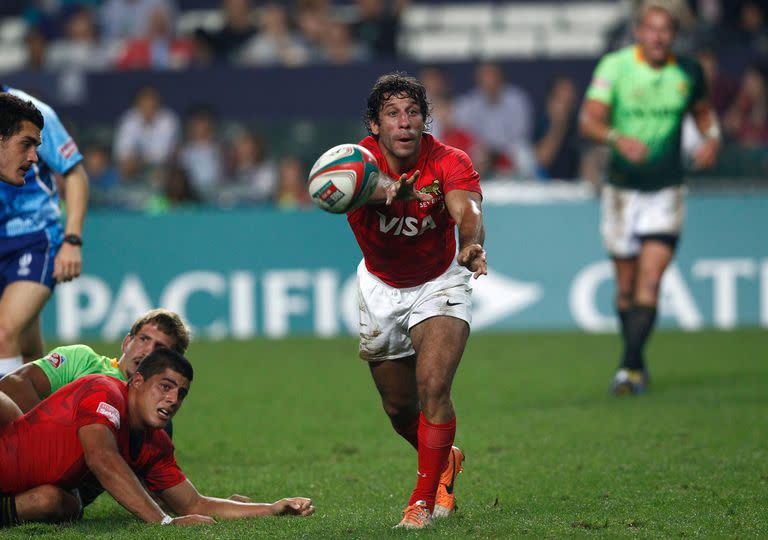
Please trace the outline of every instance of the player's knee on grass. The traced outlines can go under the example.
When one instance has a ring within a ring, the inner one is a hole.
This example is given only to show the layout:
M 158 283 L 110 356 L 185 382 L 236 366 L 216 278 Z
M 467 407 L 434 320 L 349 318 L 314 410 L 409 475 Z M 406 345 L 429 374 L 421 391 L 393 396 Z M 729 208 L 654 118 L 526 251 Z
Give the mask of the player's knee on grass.
M 18 515 L 21 521 L 39 521 L 56 523 L 76 520 L 80 517 L 81 506 L 79 498 L 71 493 L 53 485 L 39 486 L 16 496 L 16 507 Z

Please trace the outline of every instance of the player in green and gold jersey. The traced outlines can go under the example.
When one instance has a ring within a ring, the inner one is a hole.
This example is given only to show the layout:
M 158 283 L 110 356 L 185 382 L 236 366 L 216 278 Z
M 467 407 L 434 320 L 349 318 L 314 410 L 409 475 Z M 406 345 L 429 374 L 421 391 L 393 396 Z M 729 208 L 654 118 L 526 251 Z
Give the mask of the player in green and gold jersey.
M 621 364 L 610 387 L 615 394 L 640 393 L 645 390 L 648 380 L 644 357 L 645 344 L 655 324 L 660 282 L 663 274 L 673 257 L 684 219 L 684 195 L 681 144 L 682 123 L 686 114 L 691 114 L 704 139 L 694 158 L 694 167 L 705 168 L 714 166 L 720 146 L 720 132 L 716 115 L 708 100 L 701 67 L 695 60 L 674 55 L 671 49 L 678 23 L 674 9 L 669 2 L 644 1 L 638 13 L 635 45 L 604 55 L 595 71 L 580 115 L 580 129 L 586 138 L 611 146 L 611 157 L 606 184 L 602 194 L 602 234 L 605 245 L 614 263 L 617 284 L 616 307 L 620 319 L 624 348 Z
M 53 350 L 45 357 L 24 365 L 0 380 L 0 391 L 12 399 L 24 413 L 56 390 L 82 376 L 92 374 L 105 374 L 124 381 L 128 380 L 135 371 L 142 359 L 159 347 L 166 347 L 172 349 L 180 354 L 184 354 L 189 344 L 189 331 L 176 313 L 165 309 L 156 309 L 148 312 L 135 321 L 122 343 L 122 353 L 119 359 L 98 355 L 90 347 L 83 345 L 62 346 Z

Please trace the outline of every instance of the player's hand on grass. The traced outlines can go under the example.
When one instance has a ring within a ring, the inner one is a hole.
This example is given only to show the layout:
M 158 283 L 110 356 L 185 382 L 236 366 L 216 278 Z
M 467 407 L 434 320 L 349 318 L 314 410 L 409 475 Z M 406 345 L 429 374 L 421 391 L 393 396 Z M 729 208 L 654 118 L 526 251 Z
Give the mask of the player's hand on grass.
M 82 266 L 82 256 L 80 247 L 67 243 L 63 243 L 54 261 L 54 268 L 53 277 L 58 282 L 65 282 L 70 281 L 80 275 Z
M 386 205 L 390 205 L 394 199 L 405 200 L 412 200 L 416 199 L 422 201 L 431 200 L 432 194 L 422 193 L 414 189 L 414 185 L 420 175 L 420 171 L 416 170 L 409 178 L 406 174 L 401 175 L 399 180 L 392 182 L 386 189 Z
M 312 515 L 315 511 L 315 507 L 312 504 L 312 499 L 301 497 L 293 497 L 291 498 L 286 498 L 276 501 L 273 505 L 274 515 L 288 515 L 304 517 Z
M 477 279 L 482 275 L 487 275 L 487 257 L 486 252 L 480 244 L 468 244 L 461 249 L 457 257 L 458 264 L 467 268 L 474 273 L 474 278 Z
M 211 517 L 197 514 L 191 514 L 189 515 L 174 517 L 170 524 L 178 526 L 186 526 L 206 524 L 214 524 L 218 523 Z
M 624 158 L 633 163 L 640 163 L 646 160 L 648 152 L 647 146 L 639 140 L 622 135 L 616 140 L 615 147 L 616 149 Z
M 694 156 L 694 162 L 693 164 L 695 169 L 704 169 L 713 167 L 716 163 L 718 154 L 720 147 L 720 143 L 718 140 L 711 138 L 705 138 L 697 150 Z
M 232 501 L 243 503 L 251 503 L 252 501 L 250 497 L 238 494 L 234 494 L 227 498 Z

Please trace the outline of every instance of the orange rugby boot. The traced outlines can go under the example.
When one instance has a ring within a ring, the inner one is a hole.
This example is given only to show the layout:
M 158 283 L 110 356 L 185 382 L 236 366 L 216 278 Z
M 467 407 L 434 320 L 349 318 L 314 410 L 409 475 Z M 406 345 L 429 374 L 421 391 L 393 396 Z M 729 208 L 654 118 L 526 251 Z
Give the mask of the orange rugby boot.
M 407 506 L 404 511 L 404 515 L 399 524 L 393 528 L 419 529 L 424 528 L 432 524 L 432 517 L 428 509 L 425 501 L 416 501 L 413 505 Z
M 436 502 L 433 513 L 433 518 L 438 519 L 447 517 L 454 513 L 458 508 L 455 499 L 455 484 L 456 478 L 463 469 L 462 464 L 465 459 L 464 455 L 458 447 L 453 446 L 449 455 L 448 463 L 441 476 L 436 494 Z

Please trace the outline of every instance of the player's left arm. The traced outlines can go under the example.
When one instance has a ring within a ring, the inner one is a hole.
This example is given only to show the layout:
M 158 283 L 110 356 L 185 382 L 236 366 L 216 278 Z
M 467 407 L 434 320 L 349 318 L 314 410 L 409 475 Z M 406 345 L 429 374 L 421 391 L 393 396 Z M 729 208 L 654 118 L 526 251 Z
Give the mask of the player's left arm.
M 702 98 L 693 103 L 690 108 L 690 112 L 699 131 L 704 138 L 694 157 L 694 166 L 698 169 L 713 167 L 716 163 L 718 154 L 721 146 L 721 134 L 718 119 L 716 114 L 708 99 Z
M 487 275 L 487 261 L 486 252 L 483 247 L 485 236 L 481 207 L 482 197 L 478 192 L 456 189 L 446 192 L 445 200 L 448 211 L 458 226 L 459 246 L 458 263 L 473 272 L 475 280 L 481 275 Z
M 232 519 L 278 515 L 287 515 L 304 517 L 313 514 L 315 509 L 310 499 L 302 497 L 283 498 L 273 503 L 264 503 L 242 502 L 230 499 L 224 499 L 201 495 L 189 480 L 185 478 L 183 482 L 157 493 L 164 503 L 179 515 L 198 514 L 213 516 L 222 519 Z
M 88 199 L 88 175 L 82 163 L 78 163 L 64 174 L 65 184 L 66 219 L 65 230 L 65 235 L 73 234 L 81 238 Z M 79 276 L 82 269 L 82 247 L 64 241 L 55 259 L 53 277 L 59 282 L 69 281 Z

